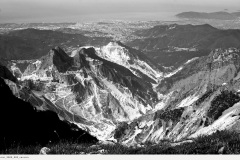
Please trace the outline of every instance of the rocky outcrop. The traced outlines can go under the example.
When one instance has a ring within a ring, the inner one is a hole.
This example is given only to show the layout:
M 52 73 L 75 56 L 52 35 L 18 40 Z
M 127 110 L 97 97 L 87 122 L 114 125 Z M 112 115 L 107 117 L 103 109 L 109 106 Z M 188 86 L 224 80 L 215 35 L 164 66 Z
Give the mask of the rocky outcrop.
M 46 145 L 49 141 L 53 142 L 53 143 L 63 139 L 74 140 L 74 139 L 79 142 L 92 142 L 98 140 L 94 137 L 90 136 L 90 135 L 69 122 L 60 120 L 58 116 L 55 112 L 51 111 L 40 111 L 35 109 L 34 104 L 39 104 L 36 98 L 31 96 L 30 92 L 25 89 L 21 88 L 21 83 L 17 85 L 12 81 L 16 79 L 11 74 L 6 68 L 1 66 L 4 70 L 3 74 L 1 69 L 0 86 L 1 108 L 0 124 L 1 128 L 0 137 L 0 149 L 5 149 L 9 147 L 14 143 L 21 143 L 21 145 L 29 144 L 37 144 Z M 86 134 L 78 139 L 79 135 L 83 134 L 84 133 Z M 27 102 L 28 100 L 24 98 L 29 98 L 29 100 L 33 105 Z M 22 97 L 22 99 L 18 98 L 15 96 Z M 5 74 L 5 72 L 8 73 L 10 74 Z M 26 101 L 21 100 L 23 99 Z
M 160 77 L 162 77 L 163 68 L 155 65 L 151 59 L 150 59 L 143 53 L 139 51 L 129 47 L 125 45 L 120 42 L 110 42 L 109 44 L 100 48 L 97 53 L 99 56 L 105 59 L 113 62 L 123 66 L 127 68 L 132 71 L 135 75 L 139 76 L 143 79 L 147 79 L 153 83 L 156 83 Z
M 40 150 L 39 154 L 42 155 L 46 155 L 52 150 L 48 149 L 50 148 L 44 147 Z
M 50 110 L 58 113 L 60 118 L 75 124 L 100 140 L 114 139 L 114 131 L 120 122 L 128 122 L 145 114 L 150 111 L 158 99 L 156 93 L 153 89 L 152 84 L 155 81 L 150 78 L 143 79 L 133 74 L 131 70 L 123 66 L 99 57 L 95 49 L 90 47 L 91 48 L 81 48 L 75 52 L 75 54 L 70 57 L 62 50 L 59 48 L 52 49 L 48 54 L 28 66 L 21 78 L 21 85 L 24 86 L 19 92 L 21 98 L 29 102 L 39 110 Z M 140 73 L 144 76 L 144 71 Z
M 149 142 L 153 142 L 158 143 L 162 140 L 167 139 L 171 141 L 181 141 L 198 136 L 202 134 L 210 134 L 219 130 L 223 130 L 227 129 L 239 131 L 238 124 L 239 126 L 239 110 L 236 108 L 239 106 L 240 96 L 238 95 L 239 85 L 239 77 L 240 59 L 238 50 L 230 49 L 224 50 L 218 49 L 211 52 L 209 56 L 203 57 L 191 62 L 182 68 L 183 69 L 172 76 L 164 79 L 157 88 L 161 95 L 162 101 L 155 106 L 160 110 L 151 114 L 145 115 L 122 127 L 117 133 L 120 141 L 126 145 L 130 145 Z

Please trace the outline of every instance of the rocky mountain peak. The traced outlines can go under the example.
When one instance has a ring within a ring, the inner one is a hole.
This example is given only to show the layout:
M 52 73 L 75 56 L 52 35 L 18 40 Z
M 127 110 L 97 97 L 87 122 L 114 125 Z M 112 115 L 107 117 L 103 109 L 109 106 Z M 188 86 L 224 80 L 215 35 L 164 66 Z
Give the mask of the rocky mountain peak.
M 108 60 L 123 66 L 129 69 L 137 76 L 144 78 L 149 78 L 155 81 L 155 83 L 158 82 L 158 78 L 162 76 L 162 72 L 159 70 L 157 68 L 148 57 L 147 57 L 141 52 L 125 45 L 120 42 L 110 42 L 108 45 L 104 46 L 97 50 L 97 53 L 100 57 Z M 143 77 L 144 75 L 148 77 Z
M 54 48 L 46 55 L 30 64 L 24 73 L 21 78 L 21 84 L 29 87 L 27 91 L 23 88 L 19 91 L 21 98 L 29 102 L 39 110 L 49 110 L 57 113 L 60 118 L 75 124 L 100 140 L 110 140 L 117 141 L 123 144 L 130 145 L 148 142 L 158 143 L 163 139 L 167 139 L 176 141 L 195 136 L 201 133 L 211 133 L 215 130 L 212 126 L 216 122 L 220 124 L 216 127 L 219 129 L 232 125 L 232 120 L 226 113 L 234 110 L 234 113 L 239 114 L 232 106 L 239 102 L 238 90 L 240 90 L 239 79 L 240 60 L 239 55 L 239 50 L 236 48 L 223 48 L 213 49 L 207 56 L 195 57 L 184 63 L 175 73 L 164 77 L 162 72 L 154 69 L 154 65 L 139 51 L 116 42 L 112 42 L 107 45 L 99 48 L 93 47 L 82 47 L 72 52 L 70 57 L 60 48 Z M 227 96 L 227 100 L 222 99 Z
M 81 128 L 86 130 L 91 134 L 99 139 L 104 140 L 113 138 L 113 131 L 120 122 L 132 120 L 150 111 L 154 106 L 157 101 L 157 95 L 153 88 L 152 84 L 154 80 L 150 78 L 141 71 L 141 76 L 135 74 L 132 69 L 99 56 L 99 51 L 93 47 L 81 47 L 75 51 L 70 57 L 60 48 L 53 49 L 45 56 L 37 60 L 29 65 L 21 78 L 22 83 L 29 85 L 32 91 L 28 97 L 30 103 L 40 110 L 51 110 L 57 112 L 61 118 L 76 124 Z M 143 61 L 142 63 L 148 64 Z

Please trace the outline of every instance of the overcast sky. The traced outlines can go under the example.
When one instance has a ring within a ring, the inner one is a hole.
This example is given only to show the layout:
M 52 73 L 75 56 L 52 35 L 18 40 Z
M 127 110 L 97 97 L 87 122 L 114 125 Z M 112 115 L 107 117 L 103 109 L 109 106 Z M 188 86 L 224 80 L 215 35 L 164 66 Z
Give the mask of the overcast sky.
M 111 16 L 111 18 L 115 18 L 114 15 L 118 15 L 118 19 L 127 15 L 132 15 L 138 13 L 142 13 L 138 15 L 144 16 L 143 12 L 144 13 L 150 16 L 150 13 L 168 13 L 173 15 L 176 13 L 184 11 L 203 11 L 207 12 L 218 11 L 222 11 L 226 9 L 230 12 L 231 11 L 240 11 L 240 0 L 0 0 L 0 23 L 9 22 L 31 22 L 54 21 L 80 21 L 83 17 L 94 18 L 106 18 L 107 16 Z

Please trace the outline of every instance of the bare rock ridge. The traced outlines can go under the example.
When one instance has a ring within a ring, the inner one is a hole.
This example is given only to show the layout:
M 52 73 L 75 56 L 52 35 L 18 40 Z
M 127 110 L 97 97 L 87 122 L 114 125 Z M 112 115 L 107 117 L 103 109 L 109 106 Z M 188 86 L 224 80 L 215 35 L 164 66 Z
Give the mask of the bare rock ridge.
M 65 72 L 71 67 L 73 63 L 73 59 L 66 54 L 61 48 L 57 47 L 56 48 L 51 50 L 49 54 L 48 53 L 47 57 L 43 57 L 46 58 L 45 63 L 44 65 L 43 63 L 43 68 L 48 67 L 52 65 L 56 66 L 58 71 L 61 72 Z
M 161 140 L 166 139 L 173 141 L 180 141 L 196 137 L 202 134 L 204 135 L 208 135 L 219 130 L 232 130 L 239 131 L 239 106 L 240 105 L 239 86 L 240 53 L 239 50 L 231 50 L 218 49 L 213 51 L 207 56 L 201 58 L 191 62 L 174 75 L 162 81 L 157 90 L 162 94 L 162 100 L 154 107 L 160 109 L 154 113 L 145 115 L 137 119 L 130 123 L 123 123 L 117 130 L 116 138 L 122 143 L 129 145 L 148 142 L 153 142 L 157 143 Z
M 0 65 L 0 84 L 1 108 L 1 112 L 3 113 L 0 118 L 1 131 L 0 136 L 0 149 L 5 149 L 10 147 L 14 143 L 18 143 L 30 145 L 40 144 L 45 145 L 50 142 L 54 143 L 60 140 L 68 139 L 72 139 L 81 142 L 95 142 L 98 140 L 96 138 L 91 136 L 87 133 L 69 122 L 60 120 L 58 116 L 55 112 L 49 111 L 40 111 L 38 110 L 28 102 L 16 97 L 17 93 L 19 93 L 20 88 L 14 83 L 17 83 L 16 79 L 6 67 Z M 81 138 L 77 139 L 82 133 L 86 133 Z M 29 92 L 25 92 L 24 94 L 29 94 Z M 17 84 L 21 85 L 20 83 Z
M 131 54 L 128 55 L 132 58 L 129 58 L 133 61 L 132 59 L 139 59 L 144 61 L 148 63 L 146 64 L 148 64 L 155 70 L 157 70 L 160 69 L 158 70 L 163 71 L 163 67 L 162 69 L 161 66 L 156 66 L 156 64 L 142 52 L 133 48 L 130 47 L 124 44 L 119 41 L 117 41 L 115 45 L 122 47 L 129 51 Z
M 88 47 L 82 47 L 72 52 L 71 56 L 68 56 L 61 48 L 57 47 L 53 49 L 46 55 L 29 65 L 20 78 L 20 86 L 25 86 L 14 92 L 16 96 L 29 102 L 38 110 L 44 111 L 49 110 L 57 113 L 60 119 L 73 123 L 93 136 L 100 140 L 110 140 L 124 144 L 128 146 L 147 142 L 158 143 L 163 139 L 167 139 L 173 141 L 180 141 L 195 137 L 202 134 L 210 134 L 220 130 L 238 130 L 239 121 L 238 121 L 240 110 L 238 109 L 240 98 L 238 93 L 239 89 L 240 52 L 238 48 L 216 49 L 212 50 L 208 55 L 193 59 L 185 63 L 177 72 L 165 77 L 159 70 L 155 70 L 134 50 L 118 42 L 113 42 L 100 48 Z
M 95 48 L 79 48 L 70 58 L 61 48 L 57 47 L 51 50 L 47 55 L 29 65 L 20 79 L 22 86 L 26 86 L 31 92 L 27 91 L 24 87 L 18 91 L 21 98 L 29 102 L 39 110 L 50 110 L 56 112 L 60 118 L 68 121 L 77 125 L 91 134 L 101 140 L 113 139 L 114 130 L 120 122 L 132 120 L 150 111 L 157 101 L 157 94 L 153 89 L 152 84 L 157 82 L 146 75 L 144 79 L 140 76 L 144 75 L 145 70 L 142 67 L 138 72 L 142 73 L 141 75 L 135 74 L 129 69 L 121 65 L 104 59 L 99 56 Z M 148 69 L 153 70 L 149 65 L 146 65 Z

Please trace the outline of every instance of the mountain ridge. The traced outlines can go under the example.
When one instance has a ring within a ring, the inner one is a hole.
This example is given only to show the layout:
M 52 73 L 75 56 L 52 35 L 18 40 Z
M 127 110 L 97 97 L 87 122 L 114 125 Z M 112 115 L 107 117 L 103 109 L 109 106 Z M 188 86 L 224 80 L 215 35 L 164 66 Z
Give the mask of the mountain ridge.
M 205 13 L 207 12 L 198 12 L 191 11 L 187 12 L 183 12 L 176 15 L 176 17 L 180 18 L 195 19 L 209 19 L 226 20 L 235 20 L 239 18 L 240 16 L 239 17 L 239 12 L 235 12 L 231 13 L 223 11 L 215 12 Z
M 15 143 L 21 143 L 21 145 L 45 145 L 51 143 L 55 143 L 60 141 L 60 137 L 62 139 L 69 140 L 74 139 L 79 142 L 95 142 L 98 140 L 96 138 L 91 136 L 86 132 L 78 128 L 76 125 L 72 124 L 65 120 L 64 121 L 60 120 L 56 112 L 50 111 L 42 111 L 36 110 L 35 106 L 26 101 L 23 96 L 18 87 L 20 87 L 21 83 L 14 80 L 16 79 L 6 67 L 0 65 L 0 94 L 2 101 L 1 109 L 4 114 L 0 118 L 0 123 L 2 128 L 0 135 L 0 143 L 5 145 L 0 145 L 0 150 L 5 150 Z M 83 139 L 76 139 L 83 133 Z M 11 120 L 8 120 L 11 114 Z M 28 94 L 27 90 L 24 94 Z M 4 70 L 1 69 L 4 68 Z
M 110 38 L 98 38 L 100 37 L 91 38 L 84 36 L 80 34 L 73 34 L 63 33 L 59 31 L 47 30 L 42 30 L 29 28 L 26 29 L 11 31 L 8 33 L 0 35 L 0 58 L 7 60 L 27 60 L 36 59 L 42 57 L 47 52 L 51 49 L 60 44 L 62 48 L 66 51 L 71 52 L 72 48 L 78 48 L 84 45 L 103 45 L 111 40 Z
M 126 44 L 129 46 L 140 50 L 144 53 L 151 59 L 160 66 L 170 67 L 171 66 L 177 68 L 188 60 L 197 57 L 205 56 L 209 54 L 213 50 L 219 48 L 239 48 L 240 40 L 240 30 L 221 30 L 213 27 L 207 24 L 201 25 L 182 25 L 172 24 L 168 25 L 156 26 L 150 29 L 143 30 L 137 31 L 134 34 L 143 38 L 131 41 Z
M 14 62 L 9 64 L 8 68 L 17 76 L 19 84 L 8 83 L 14 95 L 29 103 L 39 111 L 50 111 L 56 113 L 60 119 L 70 122 L 100 140 L 105 141 L 110 140 L 128 146 L 133 146 L 146 143 L 159 143 L 163 140 L 174 142 L 184 141 L 202 135 L 208 135 L 218 131 L 227 130 L 239 131 L 238 126 L 240 112 L 239 108 L 240 94 L 239 73 L 240 69 L 239 30 L 220 30 L 207 25 L 194 26 L 190 25 L 173 25 L 157 26 L 148 30 L 139 31 L 135 33 L 143 37 L 142 42 L 149 39 L 156 39 L 160 41 L 169 39 L 167 48 L 161 48 L 165 55 L 175 55 L 169 58 L 175 63 L 178 57 L 183 57 L 175 70 L 169 72 L 157 67 L 156 63 L 159 59 L 155 57 L 155 61 L 147 57 L 146 52 L 139 51 L 119 42 L 112 42 L 103 46 L 80 46 L 68 54 L 60 47 L 53 48 L 40 58 L 31 61 L 21 74 L 16 74 L 20 70 Z M 147 46 L 137 43 L 137 45 L 143 48 Z M 147 47 L 154 48 L 150 42 Z M 202 42 L 195 46 L 196 42 Z
M 149 78 L 141 78 L 132 73 L 132 71 L 125 67 L 99 57 L 97 52 L 94 48 L 91 47 L 87 48 L 79 48 L 70 58 L 64 51 L 59 48 L 50 50 L 48 54 L 28 66 L 20 79 L 25 87 L 29 86 L 33 91 L 30 95 L 30 97 L 36 97 L 38 102 L 37 104 L 34 99 L 30 100 L 31 103 L 41 110 L 51 110 L 57 112 L 63 119 L 67 119 L 71 122 L 74 123 L 94 136 L 101 140 L 106 140 L 107 137 L 111 137 L 115 127 L 119 122 L 133 119 L 147 112 L 157 100 L 157 95 L 152 88 L 152 83 L 157 83 Z M 61 57 L 65 57 L 61 61 Z M 28 99 L 28 96 L 23 99 Z
M 239 62 L 239 50 L 227 49 L 215 49 L 210 54 L 188 62 L 179 71 L 172 75 L 167 77 L 158 77 L 162 78 L 159 83 L 153 85 L 146 79 L 142 79 L 134 74 L 127 66 L 118 64 L 110 61 L 98 56 L 101 49 L 92 47 L 80 48 L 74 52 L 69 56 L 59 48 L 57 47 L 49 52 L 45 57 L 41 58 L 28 67 L 26 71 L 20 79 L 23 86 L 30 87 L 31 92 L 26 95 L 26 91 L 20 91 L 23 99 L 27 99 L 32 105 L 41 110 L 50 110 L 57 113 L 61 118 L 75 124 L 92 135 L 103 141 L 110 140 L 129 146 L 136 145 L 147 142 L 156 143 L 164 139 L 168 139 L 174 142 L 184 140 L 202 134 L 209 134 L 213 133 L 217 130 L 222 130 L 238 124 L 238 121 L 233 122 L 231 116 L 226 116 L 226 122 L 222 121 L 222 115 L 229 110 L 237 114 L 239 112 L 234 109 L 240 100 L 239 96 L 237 93 L 239 86 L 238 82 Z M 229 95 L 228 99 L 219 109 L 215 107 L 222 100 L 221 96 L 226 96 Z M 107 47 L 113 47 L 112 51 L 121 46 L 114 44 Z M 60 60 L 62 58 L 61 63 L 54 63 L 55 59 Z M 132 53 L 124 49 L 124 55 Z M 122 55 L 122 50 L 116 50 Z M 62 64 L 63 69 L 57 66 Z M 104 56 L 103 52 L 100 56 Z M 66 68 L 64 64 L 68 64 Z M 217 129 L 214 128 L 215 124 Z

